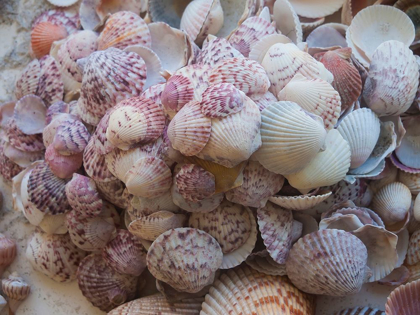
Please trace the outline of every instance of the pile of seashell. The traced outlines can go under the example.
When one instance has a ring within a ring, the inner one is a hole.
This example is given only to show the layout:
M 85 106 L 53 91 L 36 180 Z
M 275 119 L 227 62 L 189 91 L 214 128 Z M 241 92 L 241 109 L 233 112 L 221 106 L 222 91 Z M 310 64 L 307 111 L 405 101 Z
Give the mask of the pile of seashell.
M 135 314 L 315 314 L 316 295 L 343 296 L 358 293 L 364 283 L 376 282 L 397 287 L 388 298 L 385 315 L 418 314 L 420 293 L 420 95 L 419 83 L 420 5 L 416 0 L 378 1 L 373 6 L 361 1 L 247 0 L 243 15 L 227 37 L 217 36 L 225 21 L 224 0 L 174 0 L 120 1 L 82 0 L 78 15 L 59 8 L 42 13 L 32 24 L 31 48 L 34 58 L 16 81 L 15 100 L 1 105 L 0 172 L 13 186 L 13 206 L 38 228 L 28 242 L 26 256 L 35 270 L 60 283 L 76 280 L 84 296 L 96 307 L 112 315 Z M 31 290 L 17 275 L 1 282 L 12 311 Z M 7 267 L 17 254 L 14 242 L 2 236 L 0 240 L 0 269 Z M 385 314 L 362 305 L 336 314 Z M 325 17 L 341 9 L 341 23 L 325 23 Z M 75 0 L 48 0 L 59 7 L 75 4 Z

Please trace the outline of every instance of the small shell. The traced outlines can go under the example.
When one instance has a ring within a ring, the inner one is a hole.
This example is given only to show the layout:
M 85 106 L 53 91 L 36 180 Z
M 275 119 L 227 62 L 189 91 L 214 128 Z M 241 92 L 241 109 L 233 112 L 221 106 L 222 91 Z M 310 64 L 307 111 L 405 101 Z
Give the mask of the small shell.
M 111 180 L 113 181 L 101 182 L 97 181 L 95 182 L 101 197 L 110 202 L 118 207 L 123 209 L 127 208 L 129 201 L 130 196 L 127 190 L 122 182 L 118 180 Z
M 301 16 L 311 18 L 317 18 L 326 16 L 332 14 L 337 11 L 343 6 L 344 0 L 330 0 L 326 1 L 322 0 L 315 1 L 295 0 L 291 0 L 290 2 L 293 7 L 298 15 Z
M 16 103 L 13 116 L 15 120 L 17 127 L 24 133 L 28 135 L 33 135 L 37 134 L 42 133 L 45 126 L 45 121 L 46 113 L 47 109 L 41 98 L 37 96 L 29 94 L 23 97 Z
M 64 87 L 58 64 L 52 56 L 46 55 L 39 60 L 40 68 L 39 78 L 38 85 L 36 92 L 34 93 L 42 99 L 47 107 L 54 103 L 63 99 Z M 29 94 L 22 90 L 21 93 L 25 93 L 21 96 Z
M 16 164 L 21 167 L 25 167 L 29 166 L 32 162 L 39 160 L 43 160 L 45 151 L 38 151 L 32 152 L 22 151 L 14 147 L 7 142 L 4 142 L 3 150 L 3 154 L 14 164 Z
M 341 112 L 341 101 L 339 93 L 327 82 L 321 79 L 307 79 L 298 72 L 293 78 L 278 94 L 277 97 L 279 101 L 289 101 L 297 103 L 306 111 L 319 116 L 323 119 L 326 130 L 333 129 L 337 122 Z M 379 127 L 378 129 L 378 137 L 379 135 Z
M 33 152 L 41 151 L 45 149 L 44 145 L 42 141 L 42 134 L 28 135 L 24 134 L 17 126 L 15 118 L 11 118 L 8 122 L 8 127 L 7 125 L 6 133 L 8 140 L 11 145 L 17 149 L 22 151 Z
M 52 144 L 55 150 L 62 155 L 70 155 L 81 154 L 84 150 L 88 143 L 90 138 L 90 134 L 88 130 L 82 122 L 78 120 L 73 120 L 71 121 L 65 121 L 57 128 Z
M 184 164 L 176 176 L 176 182 L 179 192 L 185 200 L 196 202 L 212 196 L 215 192 L 215 178 L 213 174 L 207 171 L 201 167 L 194 164 Z
M 1 286 L 4 293 L 8 298 L 9 310 L 9 314 L 14 314 L 23 300 L 27 298 L 31 291 L 31 287 L 15 272 L 5 279 L 2 279 Z
M 274 2 L 273 11 L 273 20 L 276 24 L 277 29 L 283 34 L 292 40 L 296 44 L 302 42 L 303 38 L 303 34 L 302 25 L 296 12 L 293 6 L 292 1 L 284 0 L 279 0 Z
M 295 196 L 284 196 L 278 195 L 270 197 L 269 201 L 283 208 L 297 211 L 306 210 L 314 207 L 328 198 L 332 195 L 332 191 L 321 194 L 316 194 L 314 195 L 310 194 Z
M 366 306 L 367 307 L 361 307 L 349 308 L 333 314 L 335 315 L 385 315 L 385 312 L 384 312 L 380 310 L 371 308 Z
M 287 274 L 292 283 L 305 292 L 316 294 L 321 294 L 333 296 L 343 296 L 356 293 L 360 290 L 364 280 L 366 271 L 366 266 L 368 255 L 366 247 L 356 236 L 344 231 L 327 229 L 309 234 L 305 236 L 295 243 L 290 251 L 286 266 Z M 329 264 L 333 256 L 334 264 Z
M 398 287 L 388 296 L 387 301 L 385 307 L 387 315 L 407 315 L 416 314 L 418 311 L 418 303 L 420 296 L 420 280 L 417 280 Z
M 16 256 L 16 250 L 17 252 L 16 244 L 14 240 L 0 233 L 0 276 L 2 275 L 4 271 L 14 260 Z
M 403 137 L 400 145 L 396 148 L 395 153 L 400 162 L 406 166 L 412 168 L 420 169 L 420 161 L 419 163 L 418 158 L 420 151 L 419 147 L 420 141 L 420 136 L 419 119 L 415 116 L 405 118 L 403 121 L 404 126 L 406 130 L 405 136 Z
M 109 17 L 103 29 L 98 38 L 98 50 L 104 50 L 111 47 L 122 49 L 132 45 L 142 45 L 151 49 L 151 35 L 146 23 L 144 21 L 138 14 L 128 11 L 122 11 L 113 14 Z
M 280 34 L 273 34 L 264 37 L 254 44 L 251 48 L 250 55 L 249 53 L 249 58 L 258 62 L 261 63 L 265 56 L 268 50 L 274 45 L 280 43 L 286 44 L 288 43 L 292 43 L 292 42 L 289 38 L 284 35 Z
M 215 239 L 203 231 L 197 229 L 187 228 L 177 228 L 166 232 L 161 235 L 154 241 L 149 250 L 147 256 L 147 265 L 151 274 L 158 279 L 167 283 L 179 291 L 192 293 L 197 292 L 214 281 L 215 273 L 222 263 L 222 252 L 220 246 Z M 183 273 L 186 267 L 191 271 L 187 274 Z
M 90 177 L 96 181 L 107 182 L 116 180 L 116 178 L 109 170 L 107 166 L 106 160 L 104 155 L 101 155 L 95 151 L 95 137 L 93 136 L 88 143 L 84 151 L 83 156 L 83 162 L 84 168 L 86 172 Z
M 36 58 L 40 58 L 45 55 L 49 54 L 53 42 L 66 38 L 68 35 L 66 28 L 62 25 L 56 25 L 50 22 L 42 22 L 34 26 L 31 32 L 31 48 Z
M 292 173 L 300 170 L 315 157 L 323 145 L 326 137 L 326 132 L 320 118 L 314 115 L 310 115 L 306 112 L 296 103 L 283 101 L 275 103 L 263 110 L 261 114 L 262 118 L 261 133 L 262 145 L 255 155 L 256 159 L 266 168 L 272 172 L 283 175 Z
M 131 275 L 121 274 L 117 272 L 109 266 L 103 258 L 101 254 L 91 254 L 82 260 L 77 270 L 77 278 L 79 287 L 85 297 L 95 306 L 103 311 L 108 312 L 117 306 L 122 304 L 135 298 L 137 282 L 138 278 Z
M 74 173 L 82 166 L 83 162 L 83 154 L 79 153 L 74 155 L 62 155 L 55 149 L 53 145 L 50 145 L 45 152 L 45 161 L 48 165 L 52 173 L 59 178 L 65 179 L 72 177 L 73 173 Z
M 107 244 L 102 253 L 103 258 L 109 266 L 110 266 L 117 272 L 134 276 L 139 276 L 143 272 L 146 267 L 146 251 L 140 241 L 139 241 L 129 232 L 125 230 L 118 230 L 117 236 Z
M 244 103 L 243 94 L 231 84 L 227 83 L 219 83 L 211 86 L 204 91 L 202 95 L 202 99 L 200 104 L 202 112 L 206 117 L 213 118 L 218 118 L 225 117 L 232 114 L 236 113 L 242 110 Z
M 231 45 L 228 40 L 224 38 L 220 38 L 213 36 L 209 35 L 203 43 L 203 47 L 200 53 L 197 58 L 197 63 L 205 64 L 213 67 L 220 62 L 224 60 L 237 57 L 237 58 L 241 58 L 242 54 Z
M 60 235 L 50 235 L 36 231 L 29 241 L 26 253 L 26 257 L 29 261 L 34 269 L 42 273 L 57 282 L 68 282 L 74 280 L 76 277 L 77 268 L 80 262 L 85 256 L 85 252 L 78 248 L 72 243 L 68 234 Z
M 409 242 L 407 254 L 406 259 L 406 264 L 409 265 L 415 265 L 419 263 L 420 261 L 420 253 L 418 249 L 418 248 L 420 241 L 420 231 L 418 230 L 411 235 Z
M 35 94 L 37 91 L 41 69 L 39 60 L 35 59 L 25 67 L 15 83 L 15 95 L 17 99 L 19 99 L 26 95 L 31 94 Z

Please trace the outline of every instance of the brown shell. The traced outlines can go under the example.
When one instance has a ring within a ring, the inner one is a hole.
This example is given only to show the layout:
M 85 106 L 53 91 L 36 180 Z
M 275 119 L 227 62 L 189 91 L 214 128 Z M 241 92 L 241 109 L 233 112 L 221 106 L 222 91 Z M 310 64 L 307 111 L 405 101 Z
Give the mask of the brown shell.
M 0 276 L 2 275 L 4 270 L 13 262 L 16 256 L 16 252 L 17 250 L 15 241 L 0 233 Z
M 179 192 L 185 200 L 192 201 L 196 202 L 212 196 L 215 192 L 215 178 L 213 174 L 207 171 L 201 167 L 197 165 L 193 164 L 184 164 L 176 176 L 176 182 Z
M 7 278 L 2 280 L 1 286 L 4 293 L 9 299 L 11 313 L 15 311 L 12 306 L 14 301 L 21 301 L 25 300 L 30 293 L 31 289 L 29 285 L 15 272 Z

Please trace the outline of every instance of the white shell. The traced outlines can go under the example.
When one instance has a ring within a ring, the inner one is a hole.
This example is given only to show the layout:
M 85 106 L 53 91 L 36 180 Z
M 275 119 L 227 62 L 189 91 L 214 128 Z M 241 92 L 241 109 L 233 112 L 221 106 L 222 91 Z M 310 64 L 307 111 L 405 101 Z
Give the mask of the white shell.
M 296 44 L 302 42 L 303 36 L 302 26 L 300 22 L 299 18 L 294 9 L 292 4 L 287 0 L 278 0 L 274 2 L 273 9 L 273 20 L 276 24 L 277 29 L 283 34 L 292 40 Z
M 290 0 L 291 4 L 297 13 L 299 15 L 305 17 L 311 18 L 315 18 L 324 17 L 332 14 L 340 9 L 345 1 L 346 0 L 309 0 L 311 1 L 305 0 Z

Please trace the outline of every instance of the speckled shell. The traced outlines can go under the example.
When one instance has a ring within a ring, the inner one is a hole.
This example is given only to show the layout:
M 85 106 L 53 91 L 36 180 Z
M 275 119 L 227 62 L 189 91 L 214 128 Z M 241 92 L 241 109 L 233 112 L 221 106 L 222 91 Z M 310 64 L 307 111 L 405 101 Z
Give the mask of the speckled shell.
M 261 133 L 262 145 L 260 149 L 256 152 L 255 157 L 265 168 L 274 173 L 283 175 L 292 173 L 300 170 L 315 157 L 323 145 L 326 137 L 326 132 L 320 118 L 314 115 L 310 115 L 306 112 L 296 103 L 283 101 L 275 103 L 263 110 L 261 114 L 262 118 Z
M 374 309 L 366 306 L 367 307 L 361 307 L 349 308 L 338 312 L 333 315 L 385 315 L 385 312 L 382 311 L 378 309 Z
M 63 179 L 70 178 L 73 174 L 75 172 L 82 166 L 83 160 L 83 154 L 79 153 L 72 155 L 62 155 L 55 149 L 53 145 L 50 145 L 45 152 L 45 161 L 48 165 L 52 173 L 56 176 Z
M 280 43 L 292 43 L 292 40 L 287 37 L 287 36 L 280 34 L 273 34 L 264 37 L 254 44 L 251 48 L 250 55 L 249 53 L 249 58 L 258 62 L 261 63 L 269 49 L 274 45 Z
M 411 235 L 409 242 L 407 254 L 406 259 L 406 264 L 411 266 L 414 265 L 418 264 L 420 261 L 420 253 L 418 249 L 418 248 L 420 241 L 420 231 L 418 230 Z
M 284 181 L 284 177 L 280 175 L 271 172 L 266 169 L 259 163 L 255 161 L 249 161 L 245 167 L 243 173 L 243 181 L 242 185 L 226 192 L 226 199 L 233 202 L 246 206 L 259 208 L 265 206 L 267 199 L 276 193 L 282 188 Z
M 8 122 L 6 129 L 6 133 L 9 143 L 14 147 L 19 150 L 29 152 L 35 152 L 40 151 L 45 149 L 44 145 L 42 141 L 42 134 L 28 135 L 24 134 L 17 126 L 15 118 L 11 118 Z
M 180 111 L 184 105 L 193 100 L 195 95 L 194 86 L 193 82 L 189 76 L 178 74 L 174 74 L 176 75 L 171 76 L 166 83 L 161 95 L 161 100 L 165 114 L 169 116 L 172 120 L 176 113 Z
M 103 311 L 108 312 L 117 306 L 122 304 L 135 298 L 137 283 L 138 278 L 131 275 L 121 274 L 117 272 L 109 266 L 103 258 L 101 254 L 91 254 L 82 260 L 77 270 L 77 279 L 79 287 L 85 297 L 95 306 Z
M 113 111 L 115 107 L 113 108 L 108 110 L 104 116 L 101 119 L 96 127 L 96 128 L 93 134 L 92 133 L 93 142 L 92 146 L 97 154 L 104 155 L 112 151 L 115 147 L 107 138 L 106 135 L 106 131 L 108 127 L 109 121 L 110 116 Z
M 300 291 L 294 286 L 290 282 L 286 277 L 274 276 L 270 276 L 256 271 L 246 266 L 243 266 L 238 268 L 230 270 L 215 281 L 209 292 L 205 297 L 201 312 L 202 315 L 247 314 L 256 314 L 275 315 L 277 314 L 299 312 L 303 314 L 313 314 L 315 311 L 315 303 L 313 297 Z
M 52 144 L 55 150 L 59 153 L 63 155 L 71 155 L 78 154 L 83 152 L 88 143 L 90 138 L 90 134 L 87 128 L 81 121 L 77 120 L 68 121 L 64 121 L 57 127 L 55 135 L 53 139 Z
M 50 235 L 36 231 L 28 242 L 28 246 L 26 252 L 26 257 L 29 261 L 34 269 L 42 273 L 57 282 L 68 282 L 74 280 L 76 277 L 76 272 L 80 262 L 85 256 L 85 252 L 78 248 L 71 242 L 70 238 L 67 234 L 63 235 Z
M 215 192 L 215 178 L 213 174 L 207 171 L 201 167 L 197 165 L 193 164 L 186 164 L 182 166 L 175 179 L 179 192 L 185 200 L 196 202 L 212 196 Z
M 78 64 L 83 64 L 83 77 L 80 97 L 77 104 L 80 115 L 85 122 L 96 126 L 109 108 L 111 108 L 119 102 L 129 97 L 138 95 L 142 92 L 146 78 L 146 65 L 140 56 L 132 52 L 125 52 L 115 48 L 108 48 L 107 50 L 95 52 L 85 59 L 79 59 Z
M 8 297 L 9 301 L 9 311 L 12 315 L 16 311 L 18 306 L 19 306 L 21 301 L 25 300 L 31 292 L 31 287 L 15 272 L 14 272 L 6 278 L 2 279 L 1 283 L 1 287 L 4 294 Z
M 14 260 L 16 256 L 16 250 L 17 252 L 16 244 L 14 240 L 0 233 L 0 275 L 2 275 L 4 271 Z
M 314 207 L 328 198 L 332 195 L 332 191 L 324 193 L 312 195 L 312 194 L 301 195 L 297 196 L 288 196 L 276 195 L 269 198 L 269 201 L 286 209 L 298 211 L 305 210 L 309 209 Z
M 227 39 L 223 38 L 219 38 L 212 36 L 208 36 L 204 42 L 202 49 L 200 53 L 197 58 L 197 63 L 205 64 L 213 67 L 220 62 L 224 60 L 236 57 L 241 58 L 242 54 L 231 45 Z
M 255 246 L 257 235 L 257 229 L 255 219 L 250 209 L 240 205 L 234 204 L 228 201 L 224 201 L 213 211 L 206 213 L 193 213 L 190 217 L 189 222 L 189 226 L 198 229 L 202 230 L 208 233 L 218 241 L 223 253 L 223 261 L 220 269 L 229 269 L 240 265 L 251 253 Z
M 281 90 L 277 96 L 279 101 L 289 101 L 297 103 L 306 111 L 319 116 L 323 119 L 326 130 L 333 129 L 337 122 L 341 112 L 341 100 L 338 92 L 327 82 L 321 79 L 307 79 L 298 72 L 289 83 Z
M 388 296 L 387 301 L 385 307 L 385 315 L 408 315 L 415 314 L 418 310 L 418 303 L 420 296 L 420 280 L 417 280 L 398 287 Z
M 100 154 L 96 152 L 95 147 L 95 136 L 93 136 L 88 143 L 84 151 L 83 156 L 83 164 L 86 172 L 90 177 L 96 181 L 107 182 L 116 180 L 116 178 L 108 169 L 106 161 L 105 156 Z
M 134 237 L 131 233 L 126 230 L 118 230 L 116 237 L 107 244 L 102 253 L 103 258 L 109 266 L 110 266 L 117 272 L 134 276 L 139 276 L 143 272 L 146 267 L 146 251 L 140 241 Z
M 276 96 L 275 96 L 270 92 L 268 92 L 263 95 L 263 96 L 256 100 L 254 100 L 255 104 L 258 106 L 260 111 L 264 110 L 266 108 L 272 104 L 278 101 Z
M 190 228 L 177 228 L 166 232 L 160 235 L 153 243 L 149 249 L 147 256 L 147 266 L 150 272 L 159 280 L 166 282 L 178 291 L 193 293 L 199 291 L 207 285 L 211 284 L 214 280 L 216 270 L 221 266 L 223 255 L 220 246 L 213 237 L 201 230 Z M 191 271 L 187 275 L 184 271 L 186 267 Z
M 372 56 L 368 74 L 363 91 L 363 98 L 368 106 L 380 116 L 395 116 L 404 113 L 412 104 L 417 91 L 419 76 L 418 66 L 415 58 L 412 52 L 401 42 L 394 40 L 385 42 L 376 49 Z
M 65 10 L 58 9 L 49 10 L 44 12 L 38 16 L 32 24 L 32 29 L 38 24 L 44 22 L 48 22 L 52 23 L 56 25 L 64 25 L 68 33 L 70 34 L 74 32 L 78 29 L 79 17 L 77 13 L 71 12 Z
M 4 142 L 0 140 L 0 173 L 2 176 L 7 182 L 11 182 L 13 177 L 23 170 L 23 168 L 8 158 L 4 153 Z
M 45 126 L 45 120 L 47 108 L 41 98 L 35 95 L 30 94 L 23 97 L 17 101 L 14 110 L 13 117 L 17 126 L 22 133 L 29 135 L 33 135 L 38 134 L 42 132 Z
M 213 118 L 218 118 L 227 116 L 241 111 L 244 105 L 244 101 L 243 94 L 230 83 L 223 83 L 219 84 L 216 84 L 209 87 L 203 92 L 201 102 L 201 109 L 203 113 L 206 117 Z

